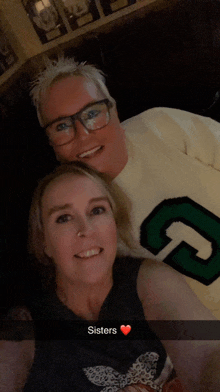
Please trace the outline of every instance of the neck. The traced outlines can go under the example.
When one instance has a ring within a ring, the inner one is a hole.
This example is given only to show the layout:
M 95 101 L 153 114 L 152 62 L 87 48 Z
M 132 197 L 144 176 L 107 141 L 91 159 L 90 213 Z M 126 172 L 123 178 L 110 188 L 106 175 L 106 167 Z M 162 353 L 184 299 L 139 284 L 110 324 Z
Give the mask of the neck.
M 94 284 L 89 284 L 65 282 L 57 277 L 57 295 L 60 300 L 71 310 L 78 316 L 84 319 L 97 321 L 98 319 L 101 308 L 108 294 L 111 289 L 113 284 L 112 275 L 110 278 L 104 281 Z

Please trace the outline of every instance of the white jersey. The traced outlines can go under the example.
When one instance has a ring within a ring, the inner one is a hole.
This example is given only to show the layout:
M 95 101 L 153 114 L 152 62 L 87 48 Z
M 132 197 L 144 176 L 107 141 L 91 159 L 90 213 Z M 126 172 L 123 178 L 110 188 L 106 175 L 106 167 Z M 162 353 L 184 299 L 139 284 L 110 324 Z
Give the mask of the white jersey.
M 126 166 L 115 180 L 130 197 L 133 207 L 133 228 L 136 239 L 140 240 L 142 246 L 147 257 L 162 260 L 185 275 L 187 282 L 203 303 L 220 319 L 220 124 L 212 119 L 175 109 L 161 108 L 153 108 L 125 121 L 122 125 L 126 132 L 128 154 L 129 158 Z

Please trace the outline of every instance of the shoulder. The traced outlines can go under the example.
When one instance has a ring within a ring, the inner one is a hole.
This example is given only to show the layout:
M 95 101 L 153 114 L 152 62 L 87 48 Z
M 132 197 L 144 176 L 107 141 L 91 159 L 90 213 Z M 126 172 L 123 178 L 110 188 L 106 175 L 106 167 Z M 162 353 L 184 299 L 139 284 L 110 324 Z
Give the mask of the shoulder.
M 161 261 L 159 261 L 148 259 L 142 261 L 138 274 L 137 279 L 137 287 L 139 288 L 139 292 L 148 290 L 155 293 L 158 292 L 161 298 L 163 297 L 163 293 L 167 296 L 169 292 L 172 295 L 178 293 L 183 289 L 186 294 L 186 292 L 194 294 L 189 286 L 186 281 L 182 274 L 170 266 Z
M 137 292 L 142 304 L 146 317 L 150 320 L 156 319 L 165 320 L 169 319 L 176 320 L 210 320 L 214 319 L 210 311 L 204 307 L 195 294 L 186 282 L 182 275 L 171 267 L 162 262 L 158 262 L 153 260 L 146 260 L 142 262 L 137 279 Z
M 149 109 L 129 119 L 122 123 L 122 127 L 125 129 L 127 138 L 133 140 L 135 144 L 139 141 L 140 143 L 147 142 L 153 142 L 157 144 L 159 140 L 164 143 L 165 142 L 172 146 L 174 144 L 176 148 L 184 149 L 184 146 L 190 138 L 192 133 L 192 129 L 196 127 L 192 124 L 199 124 L 204 118 L 195 114 L 176 109 L 159 107 L 155 108 Z
M 128 124 L 133 121 L 135 121 L 147 119 L 151 120 L 163 117 L 170 117 L 176 120 L 192 120 L 197 119 L 203 122 L 220 124 L 218 122 L 208 117 L 207 117 L 180 109 L 164 107 L 156 107 L 145 110 L 141 113 L 126 120 L 121 124 Z
M 162 107 L 150 109 L 140 114 L 125 121 L 122 125 L 126 132 L 126 137 L 132 142 L 141 146 L 149 145 L 156 146 L 160 143 L 160 148 L 165 148 L 163 147 L 180 151 L 185 154 L 197 159 L 206 164 L 211 165 L 215 168 L 219 169 L 219 161 L 215 157 L 220 153 L 220 124 L 215 120 L 192 113 L 177 109 L 165 108 Z
M 220 124 L 216 121 L 208 117 L 206 117 L 193 113 L 178 109 L 172 108 L 160 107 L 156 107 L 147 110 L 135 116 L 124 121 L 122 125 L 124 129 L 129 131 L 131 127 L 137 125 L 154 126 L 154 127 L 159 126 L 162 128 L 169 126 L 173 124 L 177 125 L 181 128 L 187 130 L 191 129 L 194 124 L 194 128 L 195 127 L 202 124 L 207 127 L 217 129 L 219 130 Z
M 166 289 L 174 286 L 177 288 L 179 284 L 183 286 L 189 287 L 180 273 L 175 270 L 171 267 L 161 261 L 159 261 L 148 259 L 142 261 L 138 274 L 137 281 L 137 287 L 140 294 L 146 289 L 156 292 L 156 291 L 161 292 L 162 289 L 166 290 Z
M 205 119 L 205 117 L 189 112 L 178 109 L 173 108 L 161 107 L 156 107 L 148 109 L 147 110 L 141 113 L 126 120 L 122 123 L 122 126 L 126 128 L 131 124 L 133 124 L 139 122 L 154 121 L 160 118 L 169 117 L 175 119 L 182 119 L 184 120 L 196 118 Z
M 147 259 L 142 262 L 139 270 L 137 278 L 137 291 L 139 298 L 143 304 L 147 305 L 149 309 L 149 305 L 153 306 L 153 311 L 155 311 L 158 307 L 161 308 L 161 305 L 175 302 L 179 294 L 183 297 L 191 296 L 191 292 L 194 295 L 182 275 L 177 271 L 163 262 Z

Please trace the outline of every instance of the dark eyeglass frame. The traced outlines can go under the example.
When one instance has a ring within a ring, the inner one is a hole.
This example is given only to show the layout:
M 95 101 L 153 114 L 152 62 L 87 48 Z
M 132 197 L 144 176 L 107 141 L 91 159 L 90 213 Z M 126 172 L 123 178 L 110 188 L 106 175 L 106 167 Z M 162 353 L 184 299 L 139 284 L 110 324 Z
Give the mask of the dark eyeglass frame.
M 110 109 L 115 105 L 107 98 L 104 99 L 99 101 L 95 101 L 90 103 L 84 107 L 78 112 L 73 115 L 67 116 L 63 116 L 59 117 L 54 120 L 50 122 L 45 126 L 43 128 L 46 132 L 48 127 L 59 121 L 69 118 L 71 119 L 73 126 L 75 125 L 75 121 L 78 120 L 79 120 L 82 125 L 89 131 L 93 131 L 89 129 L 88 129 L 83 122 L 80 116 L 86 109 L 95 105 L 96 104 L 98 104 L 105 103 L 108 109 L 108 113 L 110 114 L 109 108 Z M 107 125 L 109 124 L 107 124 L 102 127 L 97 129 L 101 129 Z

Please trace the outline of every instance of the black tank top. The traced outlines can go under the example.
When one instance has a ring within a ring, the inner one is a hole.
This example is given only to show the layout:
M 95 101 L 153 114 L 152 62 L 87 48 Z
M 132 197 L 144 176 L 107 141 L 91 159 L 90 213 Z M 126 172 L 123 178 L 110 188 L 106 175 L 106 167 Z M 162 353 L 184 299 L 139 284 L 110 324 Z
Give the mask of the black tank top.
M 45 392 L 79 392 L 92 391 L 114 392 L 129 386 L 139 385 L 147 391 L 161 391 L 161 386 L 169 377 L 172 371 L 172 365 L 160 341 L 153 333 L 145 320 L 142 306 L 137 294 L 136 283 L 138 273 L 142 259 L 126 258 L 116 259 L 113 271 L 113 286 L 102 306 L 98 322 L 99 326 L 108 322 L 113 327 L 127 323 L 135 325 L 135 321 L 141 321 L 146 324 L 147 338 L 143 340 L 130 339 L 129 335 L 123 337 L 119 327 L 117 327 L 117 338 L 110 335 L 96 335 L 96 339 L 88 338 L 84 339 L 71 336 L 71 322 L 82 322 L 85 327 L 99 328 L 93 323 L 80 319 L 58 299 L 54 293 L 49 293 L 33 302 L 31 309 L 33 320 L 41 320 L 40 324 L 42 329 L 43 320 L 49 322 L 52 330 L 57 320 L 64 322 L 66 331 L 68 328 L 68 341 L 64 337 L 54 340 L 37 340 L 35 359 L 23 392 L 34 392 L 38 391 Z

